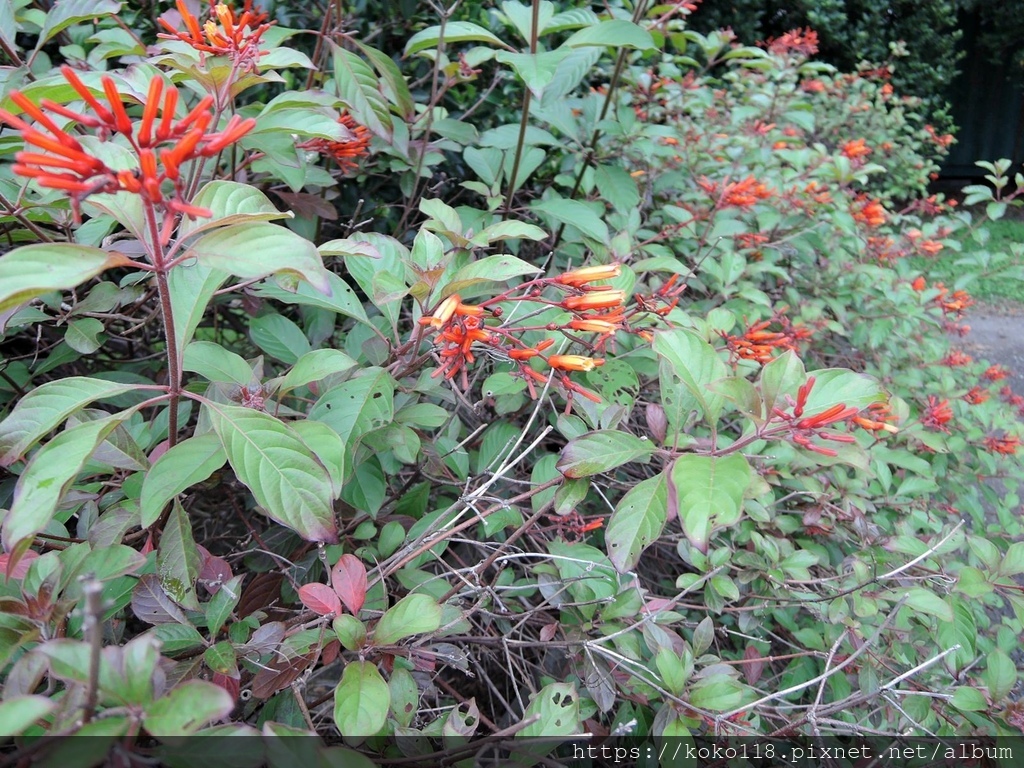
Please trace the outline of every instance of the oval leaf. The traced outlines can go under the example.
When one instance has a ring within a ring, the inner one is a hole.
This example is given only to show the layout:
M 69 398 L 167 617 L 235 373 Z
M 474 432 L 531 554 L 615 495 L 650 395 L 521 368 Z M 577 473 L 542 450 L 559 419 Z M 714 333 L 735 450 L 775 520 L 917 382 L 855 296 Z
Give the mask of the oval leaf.
M 44 293 L 73 288 L 108 269 L 129 264 L 130 260 L 121 253 L 109 252 L 96 248 L 66 243 L 30 245 L 15 249 L 0 258 L 0 312 L 13 308 Z
M 321 616 L 338 615 L 342 612 L 341 602 L 337 594 L 327 585 L 319 583 L 303 584 L 298 591 L 298 595 L 304 606 Z
M 440 627 L 442 610 L 436 599 L 424 594 L 410 594 L 398 602 L 382 616 L 376 627 L 373 638 L 375 645 L 391 645 L 404 638 L 416 634 L 433 632 Z
M 354 616 L 358 614 L 365 601 L 367 585 L 367 572 L 364 563 L 358 558 L 350 554 L 343 554 L 331 572 L 331 582 L 334 590 L 344 605 Z
M 605 543 L 609 558 L 619 572 L 624 573 L 635 567 L 643 551 L 657 540 L 664 528 L 667 518 L 667 479 L 664 472 L 657 476 L 640 482 L 626 493 L 617 505 L 606 526 Z
M 247 486 L 268 516 L 295 531 L 308 540 L 334 542 L 338 538 L 334 516 L 331 480 L 325 468 L 312 456 L 309 448 L 281 421 L 265 413 L 238 406 L 208 403 L 208 411 L 213 428 L 220 439 L 232 467 L 241 482 Z
M 654 448 L 649 441 L 621 431 L 613 430 L 601 430 L 592 432 L 570 441 L 563 450 L 556 468 L 569 478 L 579 478 L 602 473 L 632 461 L 649 460 Z
M 390 702 L 390 690 L 374 664 L 364 661 L 356 661 L 348 664 L 345 668 L 340 682 L 335 691 L 334 721 L 343 737 L 366 737 L 374 735 L 385 725 Z

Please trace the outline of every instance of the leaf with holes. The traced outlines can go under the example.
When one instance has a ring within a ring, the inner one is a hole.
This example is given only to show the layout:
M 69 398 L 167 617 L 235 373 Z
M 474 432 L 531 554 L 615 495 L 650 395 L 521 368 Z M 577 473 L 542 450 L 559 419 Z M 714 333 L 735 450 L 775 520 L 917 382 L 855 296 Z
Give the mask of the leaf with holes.
M 711 383 L 728 375 L 728 369 L 710 344 L 693 332 L 685 329 L 656 332 L 653 347 L 661 360 L 660 378 L 662 402 L 671 427 L 668 442 L 673 442 L 672 432 L 678 433 L 685 429 L 691 412 L 696 411 L 713 424 L 717 420 L 725 400 L 724 396 L 708 390 Z
M 331 572 L 331 585 L 345 607 L 354 615 L 358 615 L 366 599 L 367 581 L 367 574 L 366 567 L 360 559 L 350 554 L 343 554 Z
M 586 434 L 569 442 L 563 450 L 557 465 L 558 470 L 567 478 L 579 478 L 602 473 L 632 461 L 648 461 L 655 447 L 649 441 L 621 431 L 613 430 L 601 430 Z
M 336 431 L 351 451 L 362 437 L 367 433 L 391 423 L 393 418 L 394 396 L 394 380 L 385 370 L 378 368 L 367 368 L 351 379 L 325 392 L 317 401 L 309 412 L 309 418 L 323 422 Z
M 607 522 L 605 536 L 605 545 L 611 562 L 619 572 L 624 573 L 635 568 L 643 551 L 657 540 L 664 528 L 667 518 L 667 478 L 665 472 L 634 485 L 622 498 Z
M 354 661 L 346 665 L 340 682 L 335 690 L 334 705 L 334 721 L 343 737 L 368 737 L 374 735 L 384 727 L 390 705 L 390 689 L 373 663 L 366 661 Z
M 188 517 L 180 503 L 175 501 L 160 538 L 157 556 L 157 572 L 165 592 L 184 608 L 199 611 L 199 605 L 195 590 L 195 584 L 200 568 L 200 558 Z
M 516 738 L 562 737 L 580 733 L 583 726 L 580 720 L 579 694 L 574 684 L 569 683 L 550 683 L 533 696 L 524 714 L 524 721 L 536 717 L 536 721 L 517 732 Z M 549 748 L 555 748 L 553 742 Z
M 250 489 L 259 505 L 268 516 L 295 531 L 309 541 L 336 542 L 337 532 L 333 510 L 331 481 L 326 469 L 316 460 L 307 446 L 287 425 L 268 414 L 238 406 L 208 403 L 206 411 L 227 455 L 228 460 L 240 481 Z
M 392 121 L 387 102 L 380 91 L 378 78 L 372 67 L 356 54 L 333 44 L 333 71 L 339 98 L 345 103 L 353 117 L 376 135 L 390 142 L 392 135 Z
M 706 554 L 711 533 L 716 524 L 730 525 L 738 519 L 744 494 L 750 482 L 751 472 L 745 456 L 737 453 L 722 457 L 685 454 L 676 459 L 668 475 L 667 506 L 669 515 L 679 517 L 684 532 L 691 544 Z

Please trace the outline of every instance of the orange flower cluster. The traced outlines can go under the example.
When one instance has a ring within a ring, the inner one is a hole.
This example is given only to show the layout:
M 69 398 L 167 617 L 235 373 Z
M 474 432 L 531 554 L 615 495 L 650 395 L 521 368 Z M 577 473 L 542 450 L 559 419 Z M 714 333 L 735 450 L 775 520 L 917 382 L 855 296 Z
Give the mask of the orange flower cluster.
M 546 339 L 531 348 L 518 339 L 517 334 L 528 329 L 485 326 L 486 305 L 503 300 L 528 300 L 551 304 L 572 311 L 575 317 L 564 326 L 548 325 L 547 330 L 592 332 L 602 334 L 595 350 L 619 330 L 626 330 L 623 306 L 624 292 L 605 286 L 591 286 L 593 282 L 615 278 L 622 272 L 619 263 L 577 269 L 554 277 L 533 281 L 533 289 L 517 299 L 506 294 L 477 305 L 464 304 L 458 295 L 449 296 L 437 306 L 432 315 L 421 318 L 419 322 L 436 330 L 441 364 L 432 375 L 451 379 L 461 371 L 463 387 L 469 387 L 466 366 L 475 362 L 473 344 L 479 344 L 493 357 L 515 363 L 532 396 L 536 397 L 535 383 L 547 383 L 548 376 L 533 368 L 528 361 L 540 357 L 557 376 L 556 380 L 570 396 L 574 393 L 599 403 L 600 397 L 571 380 L 570 373 L 591 371 L 605 363 L 605 359 L 581 355 L 557 354 L 545 357 L 544 351 L 554 344 L 554 339 Z M 540 298 L 541 285 L 559 286 L 575 293 L 558 302 Z M 493 317 L 500 317 L 500 308 L 489 311 Z M 609 310 L 597 314 L 592 310 Z
M 956 319 L 962 319 L 967 309 L 975 303 L 972 298 L 965 290 L 957 290 L 950 294 L 942 282 L 935 284 L 935 288 L 941 292 L 933 301 L 940 307 L 945 315 L 952 316 Z
M 973 386 L 963 397 L 964 401 L 971 405 L 975 405 L 983 403 L 989 399 L 991 393 L 979 386 Z
M 783 352 L 790 350 L 797 351 L 799 343 L 811 338 L 812 330 L 803 326 L 794 326 L 781 314 L 774 318 L 756 323 L 748 328 L 740 337 L 722 333 L 734 364 L 740 360 L 753 360 L 763 365 L 770 362 Z M 775 322 L 783 325 L 780 331 L 766 330 Z
M 242 71 L 250 71 L 255 68 L 259 58 L 269 52 L 259 50 L 261 38 L 274 22 L 267 22 L 268 14 L 252 7 L 252 0 L 244 0 L 242 12 L 237 16 L 235 10 L 223 3 L 211 3 L 210 18 L 201 26 L 183 0 L 176 0 L 176 6 L 186 29 L 182 32 L 162 17 L 157 20 L 169 34 L 158 34 L 160 38 L 183 41 L 201 53 L 228 56 L 234 60 Z
M 960 367 L 968 365 L 973 362 L 973 358 L 960 350 L 951 350 L 940 362 L 940 364 L 949 367 Z
M 886 223 L 887 218 L 885 209 L 881 202 L 870 198 L 862 194 L 857 197 L 851 209 L 851 213 L 854 219 L 863 225 L 872 228 L 880 226 Z
M 0 120 L 21 131 L 25 143 L 45 152 L 22 151 L 15 155 L 14 173 L 34 180 L 42 187 L 62 190 L 68 193 L 76 219 L 80 218 L 80 202 L 91 194 L 124 191 L 140 195 L 147 203 L 165 212 L 163 240 L 169 239 L 174 222 L 174 213 L 192 217 L 213 215 L 208 211 L 191 205 L 185 200 L 181 168 L 186 163 L 198 158 L 214 156 L 249 132 L 256 121 L 233 116 L 220 132 L 210 133 L 212 96 L 205 97 L 182 119 L 176 120 L 175 108 L 180 97 L 177 89 L 170 85 L 164 92 L 164 81 L 158 77 L 151 81 L 141 120 L 137 123 L 128 116 L 114 79 L 105 75 L 101 81 L 108 106 L 104 106 L 81 81 L 73 69 L 65 65 L 60 69 L 67 81 L 92 111 L 91 115 L 79 113 L 46 99 L 38 106 L 17 90 L 8 95 L 39 128 L 0 108 Z M 98 158 L 89 154 L 77 138 L 59 127 L 45 112 L 55 114 L 96 130 L 100 140 L 118 132 L 125 136 L 139 157 L 139 169 L 114 171 Z M 166 195 L 165 184 L 169 180 L 174 192 Z
M 812 416 L 804 416 L 808 397 L 817 381 L 812 375 L 798 390 L 796 402 L 789 398 L 793 413 L 788 413 L 777 407 L 773 409 L 773 415 L 785 423 L 784 430 L 792 442 L 812 452 L 831 457 L 839 456 L 837 451 L 814 442 L 813 438 L 842 443 L 853 443 L 857 440 L 851 435 L 826 431 L 823 429 L 839 422 L 850 420 L 858 415 L 858 409 L 840 404 L 836 404 L 821 412 Z
M 928 256 L 933 256 L 942 251 L 944 247 L 942 243 L 931 239 L 923 238 L 923 233 L 915 227 L 906 231 L 906 236 L 914 248 L 921 253 Z
M 306 149 L 330 156 L 344 173 L 352 172 L 358 168 L 358 160 L 369 154 L 370 134 L 368 129 L 364 126 L 360 125 L 347 113 L 342 113 L 337 121 L 347 129 L 350 138 L 337 141 L 316 137 L 296 145 L 301 149 Z
M 948 148 L 955 140 L 954 136 L 950 134 L 939 135 L 934 127 L 930 125 L 925 125 L 924 129 L 933 143 L 942 148 Z
M 934 431 L 949 432 L 947 425 L 953 418 L 953 413 L 950 407 L 948 400 L 941 400 L 933 394 L 928 397 L 928 403 L 921 417 L 921 422 L 924 427 Z
M 760 201 L 771 198 L 775 191 L 758 180 L 754 176 L 750 176 L 738 182 L 725 182 L 720 185 L 703 176 L 697 183 L 706 192 L 718 200 L 717 206 L 730 207 L 748 208 Z
M 983 441 L 986 450 L 991 452 L 1006 455 L 1015 455 L 1018 448 L 1022 445 L 1020 438 L 1007 436 L 990 436 L 985 437 Z
M 860 139 L 848 141 L 843 145 L 841 151 L 842 155 L 852 160 L 857 160 L 865 157 L 871 154 L 872 150 L 866 143 L 866 139 Z
M 817 53 L 819 49 L 819 38 L 817 32 L 808 27 L 802 30 L 798 28 L 789 31 L 777 38 L 770 39 L 767 44 L 768 50 L 772 53 L 777 55 L 796 54 L 804 56 L 811 56 Z
M 999 365 L 992 365 L 981 375 L 985 380 L 993 382 L 1004 379 L 1010 376 L 1010 372 L 1006 367 Z

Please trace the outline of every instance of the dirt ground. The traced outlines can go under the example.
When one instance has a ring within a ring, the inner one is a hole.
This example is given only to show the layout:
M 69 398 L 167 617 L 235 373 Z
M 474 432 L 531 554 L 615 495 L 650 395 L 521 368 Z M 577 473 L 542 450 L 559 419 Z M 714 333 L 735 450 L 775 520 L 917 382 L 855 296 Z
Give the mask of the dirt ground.
M 971 327 L 970 333 L 963 339 L 962 346 L 967 352 L 977 358 L 983 358 L 994 364 L 1003 364 L 1014 373 L 1010 382 L 1016 392 L 1024 395 L 1024 306 L 1010 301 L 997 305 L 977 305 L 970 310 L 966 321 Z

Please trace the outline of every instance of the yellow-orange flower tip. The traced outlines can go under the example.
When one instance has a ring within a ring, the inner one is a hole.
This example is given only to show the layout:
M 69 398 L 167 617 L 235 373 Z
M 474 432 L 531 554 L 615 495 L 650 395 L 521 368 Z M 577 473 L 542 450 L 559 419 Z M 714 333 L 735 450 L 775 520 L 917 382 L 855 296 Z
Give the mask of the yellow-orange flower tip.
M 621 306 L 626 295 L 620 290 L 610 290 L 585 294 L 581 296 L 575 296 L 567 298 L 562 302 L 562 306 L 570 310 L 607 309 Z
M 556 282 L 566 285 L 579 286 L 595 281 L 617 278 L 621 273 L 621 263 L 615 263 L 611 264 L 585 267 L 562 274 L 556 278 Z
M 611 322 L 599 319 L 581 319 L 572 321 L 568 324 L 574 330 L 585 332 L 592 332 L 604 334 L 611 334 L 616 332 L 620 327 L 618 323 Z
M 586 372 L 604 364 L 606 360 L 598 358 L 591 358 L 579 355 L 552 355 L 547 361 L 550 367 L 558 370 L 571 371 L 581 371 Z

